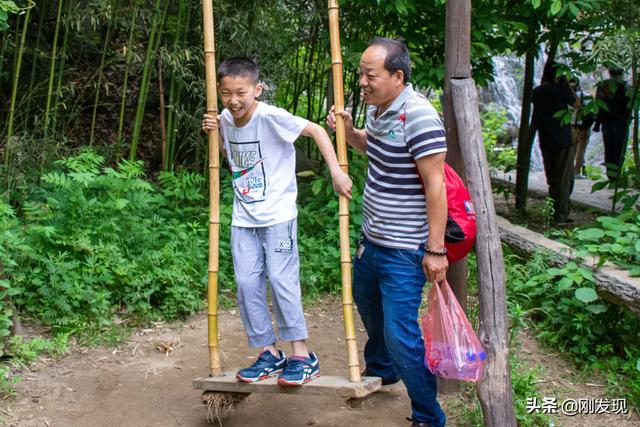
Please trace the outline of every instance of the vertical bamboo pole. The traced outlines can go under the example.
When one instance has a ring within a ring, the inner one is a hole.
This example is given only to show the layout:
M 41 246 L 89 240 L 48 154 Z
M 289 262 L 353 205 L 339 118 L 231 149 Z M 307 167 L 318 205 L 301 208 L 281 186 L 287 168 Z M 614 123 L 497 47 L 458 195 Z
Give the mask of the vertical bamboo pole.
M 341 259 L 343 315 L 348 357 L 349 378 L 352 383 L 361 381 L 354 322 L 351 276 L 351 263 L 349 233 L 349 200 L 344 196 L 340 194 L 339 207 L 340 249 Z M 339 28 L 339 12 L 337 0 L 329 0 L 328 8 L 329 12 L 330 41 L 332 64 L 335 112 L 338 113 L 344 110 L 343 75 Z M 344 123 L 340 115 L 336 114 L 337 121 L 336 126 L 336 140 L 338 161 L 344 173 L 348 173 L 347 149 Z
M 219 160 L 219 134 L 217 130 L 208 131 L 209 167 L 210 200 L 209 239 L 208 293 L 208 337 L 210 372 L 210 376 L 218 376 L 222 375 L 221 363 L 218 350 L 218 328 L 217 305 L 219 254 Z M 217 103 L 214 29 L 213 0 L 203 0 L 204 45 L 206 80 L 206 105 L 207 113 L 217 117 Z
M 56 18 L 56 23 L 55 27 L 51 53 L 51 59 L 47 97 L 45 110 L 44 123 L 44 130 L 45 136 L 49 134 L 49 120 L 51 108 L 51 103 L 54 96 L 54 92 L 53 88 L 55 73 L 55 68 L 57 56 L 57 49 L 58 37 L 61 20 L 63 0 L 59 0 Z M 44 163 L 44 153 L 43 155 L 41 165 Z

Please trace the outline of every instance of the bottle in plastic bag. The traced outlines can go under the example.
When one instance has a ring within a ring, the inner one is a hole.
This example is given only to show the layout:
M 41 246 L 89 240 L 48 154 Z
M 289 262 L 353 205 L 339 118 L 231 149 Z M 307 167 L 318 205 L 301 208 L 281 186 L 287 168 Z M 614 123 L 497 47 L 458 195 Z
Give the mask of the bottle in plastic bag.
M 431 372 L 443 378 L 467 381 L 477 381 L 482 378 L 484 371 L 484 362 L 487 356 L 477 337 L 448 284 L 444 282 L 441 286 L 433 285 L 429 295 L 429 306 L 428 313 L 423 317 L 422 322 L 425 344 L 425 364 Z

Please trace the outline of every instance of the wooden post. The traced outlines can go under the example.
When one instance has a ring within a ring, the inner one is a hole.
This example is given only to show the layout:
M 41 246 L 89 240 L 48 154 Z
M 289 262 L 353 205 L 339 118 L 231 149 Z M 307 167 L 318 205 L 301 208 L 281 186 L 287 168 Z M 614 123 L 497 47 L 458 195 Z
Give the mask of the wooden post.
M 444 100 L 443 105 L 447 147 L 447 155 L 446 160 L 464 181 L 466 177 L 462 156 L 453 106 L 449 81 L 452 79 L 471 78 L 470 52 L 471 0 L 459 0 L 453 1 L 449 0 L 446 4 L 445 65 Z M 461 260 L 449 266 L 447 273 L 447 279 L 462 308 L 466 313 L 467 305 L 467 281 L 468 273 L 467 256 Z M 452 380 L 445 380 L 438 378 L 438 390 L 443 393 L 449 393 L 458 391 L 460 382 Z
M 458 132 L 461 142 L 461 149 L 467 173 L 469 187 L 477 217 L 477 230 L 476 249 L 480 303 L 480 317 L 479 338 L 487 354 L 487 359 L 484 379 L 478 383 L 477 390 L 483 412 L 484 426 L 515 427 L 516 423 L 514 412 L 509 360 L 504 263 L 485 150 L 483 145 L 476 87 L 472 78 L 450 81 L 453 102 Z
M 208 132 L 210 203 L 209 230 L 208 292 L 208 340 L 210 376 L 222 376 L 222 369 L 218 349 L 218 328 L 217 305 L 219 261 L 219 137 L 218 130 L 212 130 Z M 203 0 L 203 24 L 206 82 L 206 105 L 207 113 L 217 117 L 217 89 L 215 59 L 213 0 Z
M 355 382 L 361 381 L 360 371 L 354 323 L 351 275 L 351 260 L 349 234 L 349 200 L 344 196 L 340 194 L 339 203 L 339 219 L 342 286 L 342 298 L 345 339 L 347 345 L 349 377 L 350 381 Z M 336 116 L 336 140 L 338 161 L 343 172 L 348 173 L 347 149 L 344 123 L 342 118 L 338 113 L 344 110 L 343 75 L 339 28 L 339 12 L 337 0 L 329 0 L 328 5 L 332 67 L 334 101 Z

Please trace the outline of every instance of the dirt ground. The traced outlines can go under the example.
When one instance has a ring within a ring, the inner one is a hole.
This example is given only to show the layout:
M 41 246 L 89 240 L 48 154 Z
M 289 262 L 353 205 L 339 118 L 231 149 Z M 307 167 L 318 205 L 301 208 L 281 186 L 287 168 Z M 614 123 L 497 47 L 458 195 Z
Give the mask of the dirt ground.
M 23 375 L 23 380 L 17 387 L 17 396 L 0 403 L 0 426 L 207 426 L 206 411 L 200 401 L 200 392 L 192 390 L 191 379 L 207 374 L 206 316 L 200 313 L 179 325 L 157 324 L 155 328 L 139 330 L 124 344 L 116 348 L 76 348 L 59 361 L 42 360 Z M 409 426 L 405 417 L 410 415 L 409 402 L 403 385 L 397 384 L 371 396 L 355 408 L 340 398 L 329 396 L 252 395 L 223 422 L 224 427 L 255 426 L 266 427 L 327 426 L 380 427 Z M 345 375 L 345 352 L 340 302 L 334 299 L 326 298 L 307 309 L 311 349 L 319 354 L 322 372 L 328 375 Z M 604 396 L 604 388 L 599 385 L 589 385 L 577 382 L 570 368 L 556 355 L 544 354 L 532 336 L 521 334 L 521 356 L 532 364 L 546 366 L 541 379 L 541 386 L 546 396 L 582 398 Z M 222 359 L 225 368 L 229 370 L 247 365 L 255 358 L 255 352 L 248 349 L 239 315 L 236 310 L 225 310 L 220 315 Z M 590 416 L 560 417 L 555 422 L 555 426 L 580 427 L 616 426 L 625 427 L 640 426 L 640 419 L 637 414 L 622 416 Z M 440 396 L 448 416 L 450 426 L 464 426 L 458 404 L 463 397 L 459 393 Z M 157 344 L 172 342 L 176 347 L 168 356 L 156 349 Z M 361 325 L 356 325 L 361 350 L 365 336 Z M 592 379 L 589 384 L 598 382 Z

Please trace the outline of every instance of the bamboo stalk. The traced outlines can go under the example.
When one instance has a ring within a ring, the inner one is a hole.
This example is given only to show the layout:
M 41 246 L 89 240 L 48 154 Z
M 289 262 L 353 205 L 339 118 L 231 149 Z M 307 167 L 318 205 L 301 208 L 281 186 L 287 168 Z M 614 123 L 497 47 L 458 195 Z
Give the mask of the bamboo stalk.
M 111 23 L 109 23 L 106 34 L 101 58 L 101 62 L 99 66 L 98 77 L 98 81 L 95 95 L 93 111 L 92 112 L 92 120 L 91 125 L 89 145 L 92 146 L 94 142 L 95 138 L 95 127 L 97 116 L 97 111 L 99 103 L 100 94 L 105 60 L 109 44 L 109 40 L 111 31 Z
M 173 142 L 174 112 L 175 112 L 174 101 L 176 74 L 175 70 L 170 73 L 168 93 L 169 98 L 166 115 L 166 128 L 165 141 L 163 149 L 162 162 L 162 169 L 166 171 L 173 169 L 173 165 L 170 159 L 169 155 L 171 151 L 171 146 Z M 178 51 L 178 45 L 180 40 L 183 11 L 183 3 L 181 0 L 178 5 L 178 15 L 175 30 L 175 36 L 173 50 L 174 52 Z
M 64 19 L 64 32 L 62 44 L 59 54 L 60 59 L 58 67 L 57 78 L 57 83 L 55 91 L 55 100 L 52 113 L 53 117 L 58 117 L 58 105 L 59 107 L 58 99 L 62 97 L 62 85 L 64 74 L 65 63 L 67 55 L 68 43 L 70 31 L 70 21 L 72 17 L 72 11 L 73 3 L 68 1 L 67 6 L 66 15 Z M 59 124 L 55 122 L 54 131 L 56 131 Z M 68 123 L 68 120 L 64 125 L 65 127 Z
M 34 97 L 32 93 L 36 79 L 36 73 L 39 56 L 38 52 L 42 35 L 42 31 L 44 19 L 47 12 L 47 8 L 43 6 L 39 13 L 37 36 L 36 35 L 35 45 L 33 48 L 33 56 L 31 72 L 27 93 L 27 100 L 24 124 L 29 127 L 31 109 L 31 102 Z M 1 75 L 1 68 L 0 73 Z
M 51 103 L 53 96 L 53 88 L 55 73 L 55 68 L 57 56 L 57 46 L 62 10 L 63 0 L 59 0 L 56 18 L 56 23 L 52 45 L 51 58 L 48 89 L 44 121 L 45 131 L 44 129 L 45 135 L 48 135 L 49 119 L 51 108 Z M 41 163 L 45 160 L 43 155 L 43 159 Z
M 159 38 L 158 32 L 161 24 L 160 0 L 157 0 L 155 6 L 155 13 L 144 62 L 143 71 L 133 127 L 131 141 L 129 156 L 129 160 L 135 160 L 137 151 L 146 104 L 152 64 L 152 60 L 156 45 L 156 38 Z
M 352 383 L 361 381 L 353 312 L 352 286 L 351 279 L 351 264 L 349 234 L 349 200 L 344 196 L 340 194 L 339 206 L 340 247 L 342 282 L 342 298 L 345 339 L 347 345 L 348 359 L 349 379 Z M 334 91 L 334 103 L 336 113 L 344 111 L 343 74 L 340 45 L 338 0 L 329 0 L 328 8 L 329 12 L 330 41 Z M 336 140 L 338 161 L 343 172 L 348 174 L 348 163 L 344 121 L 340 115 L 336 114 Z
M 120 156 L 120 147 L 122 142 L 122 138 L 124 123 L 124 117 L 127 97 L 126 95 L 128 83 L 131 53 L 136 20 L 138 12 L 138 7 L 136 6 L 132 14 L 130 25 L 126 56 L 126 60 L 125 71 L 122 90 L 118 129 L 117 138 L 116 155 Z
M 7 136 L 7 141 L 13 134 L 13 121 L 15 113 L 15 106 L 17 95 L 17 88 L 19 80 L 22 60 L 29 21 L 31 9 L 28 9 L 26 13 L 23 25 L 16 63 L 14 67 L 12 87 L 10 107 L 9 114 Z M 6 165 L 9 157 L 9 150 L 6 150 Z
M 162 60 L 161 56 L 158 56 L 158 79 L 159 101 L 160 129 L 161 127 L 161 157 L 163 168 L 166 162 L 166 155 L 167 141 L 165 113 L 165 95 L 163 77 Z
M 222 376 L 222 370 L 218 347 L 218 328 L 217 305 L 219 258 L 219 176 L 219 135 L 217 130 L 208 131 L 210 200 L 209 239 L 208 292 L 208 339 L 210 376 Z M 203 0 L 203 25 L 206 80 L 206 107 L 207 113 L 217 117 L 217 102 L 214 29 L 213 0 Z
M 7 174 L 6 178 L 7 186 L 7 190 L 9 190 L 11 186 L 11 174 L 9 170 L 11 159 L 10 138 L 13 134 L 13 124 L 15 112 L 15 106 L 22 59 L 26 37 L 27 29 L 29 22 L 31 8 L 27 10 L 24 21 L 16 61 L 14 66 L 10 108 L 8 122 L 5 155 L 5 169 Z

